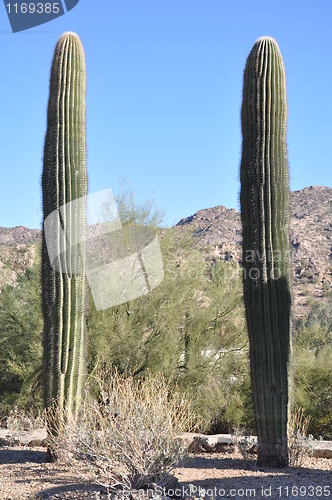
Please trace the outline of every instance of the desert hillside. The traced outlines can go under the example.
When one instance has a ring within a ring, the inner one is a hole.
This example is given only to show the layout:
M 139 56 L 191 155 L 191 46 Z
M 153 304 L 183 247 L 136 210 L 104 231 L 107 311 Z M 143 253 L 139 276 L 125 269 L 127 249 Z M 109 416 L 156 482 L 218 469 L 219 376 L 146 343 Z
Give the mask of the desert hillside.
M 305 313 L 312 299 L 327 300 L 330 296 L 332 284 L 332 187 L 311 186 L 291 193 L 291 203 L 290 238 L 294 272 L 294 314 L 297 318 Z M 184 227 L 190 226 L 193 230 L 193 243 L 199 247 L 207 249 L 209 258 L 219 259 L 240 264 L 241 258 L 241 244 L 242 240 L 240 214 L 236 209 L 228 209 L 221 205 L 211 208 L 203 209 L 192 215 L 179 221 L 175 227 L 180 233 Z M 5 283 L 14 283 L 16 278 L 16 272 L 31 265 L 36 253 L 36 244 L 40 242 L 41 230 L 19 226 L 14 228 L 0 228 L 0 287 Z
M 332 187 L 311 186 L 298 191 L 291 192 L 290 238 L 294 275 L 293 287 L 294 299 L 294 313 L 296 317 L 300 316 L 306 311 L 311 299 L 326 300 L 330 295 L 332 284 Z M 240 213 L 234 209 L 228 209 L 221 205 L 216 207 L 201 210 L 189 217 L 183 219 L 176 225 L 179 229 L 188 225 L 194 228 L 193 238 L 199 246 L 213 249 L 215 258 L 236 262 L 240 264 L 241 258 L 242 230 L 241 226 Z

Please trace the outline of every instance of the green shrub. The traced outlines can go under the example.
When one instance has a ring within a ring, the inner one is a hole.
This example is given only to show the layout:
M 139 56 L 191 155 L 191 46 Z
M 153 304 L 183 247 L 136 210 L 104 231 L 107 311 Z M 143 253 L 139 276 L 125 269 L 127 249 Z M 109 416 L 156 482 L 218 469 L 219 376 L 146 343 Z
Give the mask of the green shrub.
M 322 290 L 322 295 L 323 297 L 327 297 L 331 296 L 331 287 L 328 282 L 324 282 Z
M 314 306 L 316 301 L 312 296 L 307 296 L 306 302 L 306 306 L 310 308 Z
M 143 378 L 149 370 L 153 375 L 160 372 L 167 378 L 177 376 L 179 390 L 189 393 L 196 393 L 194 410 L 202 416 L 204 430 L 222 428 L 237 424 L 245 415 L 239 390 L 248 374 L 248 344 L 246 331 L 244 327 L 244 314 L 241 292 L 241 283 L 236 266 L 218 261 L 212 266 L 209 260 L 204 258 L 203 251 L 193 248 L 190 231 L 184 231 L 181 236 L 175 231 L 171 229 L 159 236 L 164 265 L 164 281 L 147 295 L 105 311 L 96 311 L 91 300 L 87 317 L 89 348 L 89 372 L 97 367 L 108 369 L 115 365 L 121 373 L 133 373 L 135 378 Z
M 312 418 L 309 425 L 308 432 L 316 438 L 322 436 L 327 439 L 332 439 L 332 380 L 331 376 L 332 356 L 332 308 L 328 306 L 315 306 L 306 319 L 299 324 L 295 333 L 294 346 L 295 360 L 294 383 L 294 405 L 303 408 L 307 414 L 310 414 Z
M 17 282 L 14 286 L 4 285 L 0 294 L 0 416 L 7 414 L 13 406 L 17 405 L 21 408 L 42 408 L 42 385 L 41 381 L 42 371 L 42 335 L 43 323 L 41 310 L 40 275 L 40 254 L 37 250 L 33 266 L 17 275 Z
M 143 380 L 150 374 L 162 374 L 166 380 L 177 378 L 177 391 L 192 397 L 193 407 L 201 422 L 200 431 L 208 433 L 231 432 L 236 427 L 244 427 L 255 435 L 248 349 L 248 338 L 245 326 L 240 268 L 234 263 L 228 263 L 211 258 L 207 251 L 196 246 L 190 229 L 171 228 L 158 231 L 165 272 L 163 282 L 148 294 L 132 301 L 103 311 L 96 311 L 91 296 L 88 313 L 88 373 L 92 374 L 103 368 L 109 370 L 116 366 L 121 374 L 133 375 L 134 380 Z M 32 267 L 25 272 L 19 261 L 15 264 L 18 274 L 17 286 L 4 285 L 0 294 L 0 419 L 16 406 L 35 412 L 42 407 L 42 335 L 43 323 L 41 310 L 40 263 L 40 247 Z M 293 330 L 295 366 L 294 375 L 294 404 L 312 416 L 308 431 L 316 437 L 332 438 L 331 366 L 332 356 L 332 301 L 328 297 L 326 304 L 312 299 L 309 314 L 295 325 Z M 142 223 L 158 227 L 161 219 L 157 211 L 152 212 L 152 202 L 147 202 L 142 206 L 136 206 L 132 195 L 123 190 L 117 199 L 123 224 Z

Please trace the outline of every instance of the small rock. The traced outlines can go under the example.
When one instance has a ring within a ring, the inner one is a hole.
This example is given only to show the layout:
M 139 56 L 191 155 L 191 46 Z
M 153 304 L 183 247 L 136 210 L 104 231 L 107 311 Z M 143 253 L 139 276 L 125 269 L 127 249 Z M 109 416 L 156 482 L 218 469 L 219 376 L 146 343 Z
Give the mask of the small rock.
M 47 447 L 47 440 L 45 439 L 33 439 L 27 443 L 27 446 L 30 447 Z

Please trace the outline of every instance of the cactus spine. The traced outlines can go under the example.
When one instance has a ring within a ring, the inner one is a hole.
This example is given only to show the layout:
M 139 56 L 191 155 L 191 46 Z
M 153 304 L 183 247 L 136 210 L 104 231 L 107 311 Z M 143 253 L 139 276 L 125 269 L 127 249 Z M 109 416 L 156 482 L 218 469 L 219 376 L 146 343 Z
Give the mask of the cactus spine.
M 51 70 L 47 118 L 47 130 L 45 140 L 42 180 L 43 213 L 42 266 L 42 299 L 44 322 L 43 344 L 44 352 L 44 402 L 47 409 L 55 403 L 56 410 L 62 410 L 66 407 L 76 415 L 80 405 L 84 380 L 85 322 L 86 279 L 84 266 L 85 252 L 84 240 L 85 230 L 85 209 L 68 203 L 87 194 L 85 109 L 86 76 L 84 51 L 80 39 L 75 33 L 67 32 L 59 38 L 54 53 Z M 51 264 L 45 238 L 45 220 L 54 210 L 62 223 L 54 227 L 54 242 L 62 256 L 57 259 L 57 271 Z M 70 268 L 70 262 L 81 262 L 80 267 L 74 274 Z M 61 238 L 61 230 L 66 236 Z
M 244 298 L 250 345 L 250 357 L 252 388 L 259 445 L 258 464 L 284 468 L 288 464 L 287 432 L 290 413 L 291 345 L 291 264 L 289 238 L 289 183 L 286 136 L 287 109 L 284 64 L 276 40 L 265 36 L 256 41 L 247 59 L 243 81 L 243 98 L 241 114 L 243 142 L 240 173 L 241 185 L 240 197 L 243 232 L 243 252 L 242 257 L 243 271 Z

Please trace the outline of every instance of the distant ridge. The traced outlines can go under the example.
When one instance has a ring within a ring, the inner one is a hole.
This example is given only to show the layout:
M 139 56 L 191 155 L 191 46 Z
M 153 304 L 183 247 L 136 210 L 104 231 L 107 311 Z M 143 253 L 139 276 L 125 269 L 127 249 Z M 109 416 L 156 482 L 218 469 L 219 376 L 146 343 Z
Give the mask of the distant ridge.
M 310 186 L 300 190 L 291 192 L 290 203 L 290 239 L 294 273 L 294 315 L 298 317 L 305 308 L 309 297 L 319 300 L 326 300 L 332 288 L 332 187 Z M 240 214 L 236 209 L 228 209 L 221 205 L 213 208 L 200 210 L 191 216 L 180 220 L 175 227 L 179 229 L 189 226 L 193 228 L 192 236 L 198 246 L 214 249 L 213 253 L 216 259 L 241 263 L 242 229 L 241 225 Z
M 35 243 L 40 239 L 41 235 L 41 230 L 35 229 L 29 229 L 23 226 L 17 226 L 13 228 L 6 228 L 0 227 L 0 244 L 5 245 L 22 244 Z
M 290 239 L 294 271 L 294 314 L 298 317 L 306 308 L 309 297 L 321 300 L 327 300 L 332 286 L 332 187 L 310 186 L 300 190 L 291 192 Z M 215 207 L 199 210 L 195 214 L 180 220 L 174 227 L 175 232 L 181 232 L 184 227 L 192 227 L 193 244 L 206 249 L 213 255 L 213 259 L 217 259 L 240 264 L 241 259 L 242 230 L 239 212 L 235 208 L 229 209 L 221 205 Z M 8 261 L 16 262 L 18 258 L 16 254 L 19 249 L 21 253 L 26 248 L 27 254 L 22 265 L 29 266 L 33 260 L 35 252 L 35 244 L 41 241 L 41 229 L 29 229 L 22 226 L 12 228 L 0 228 L 0 249 Z M 4 283 L 12 283 L 16 280 L 15 273 L 9 272 L 5 263 L 0 261 L 0 286 Z M 163 228 L 162 233 L 168 230 Z

